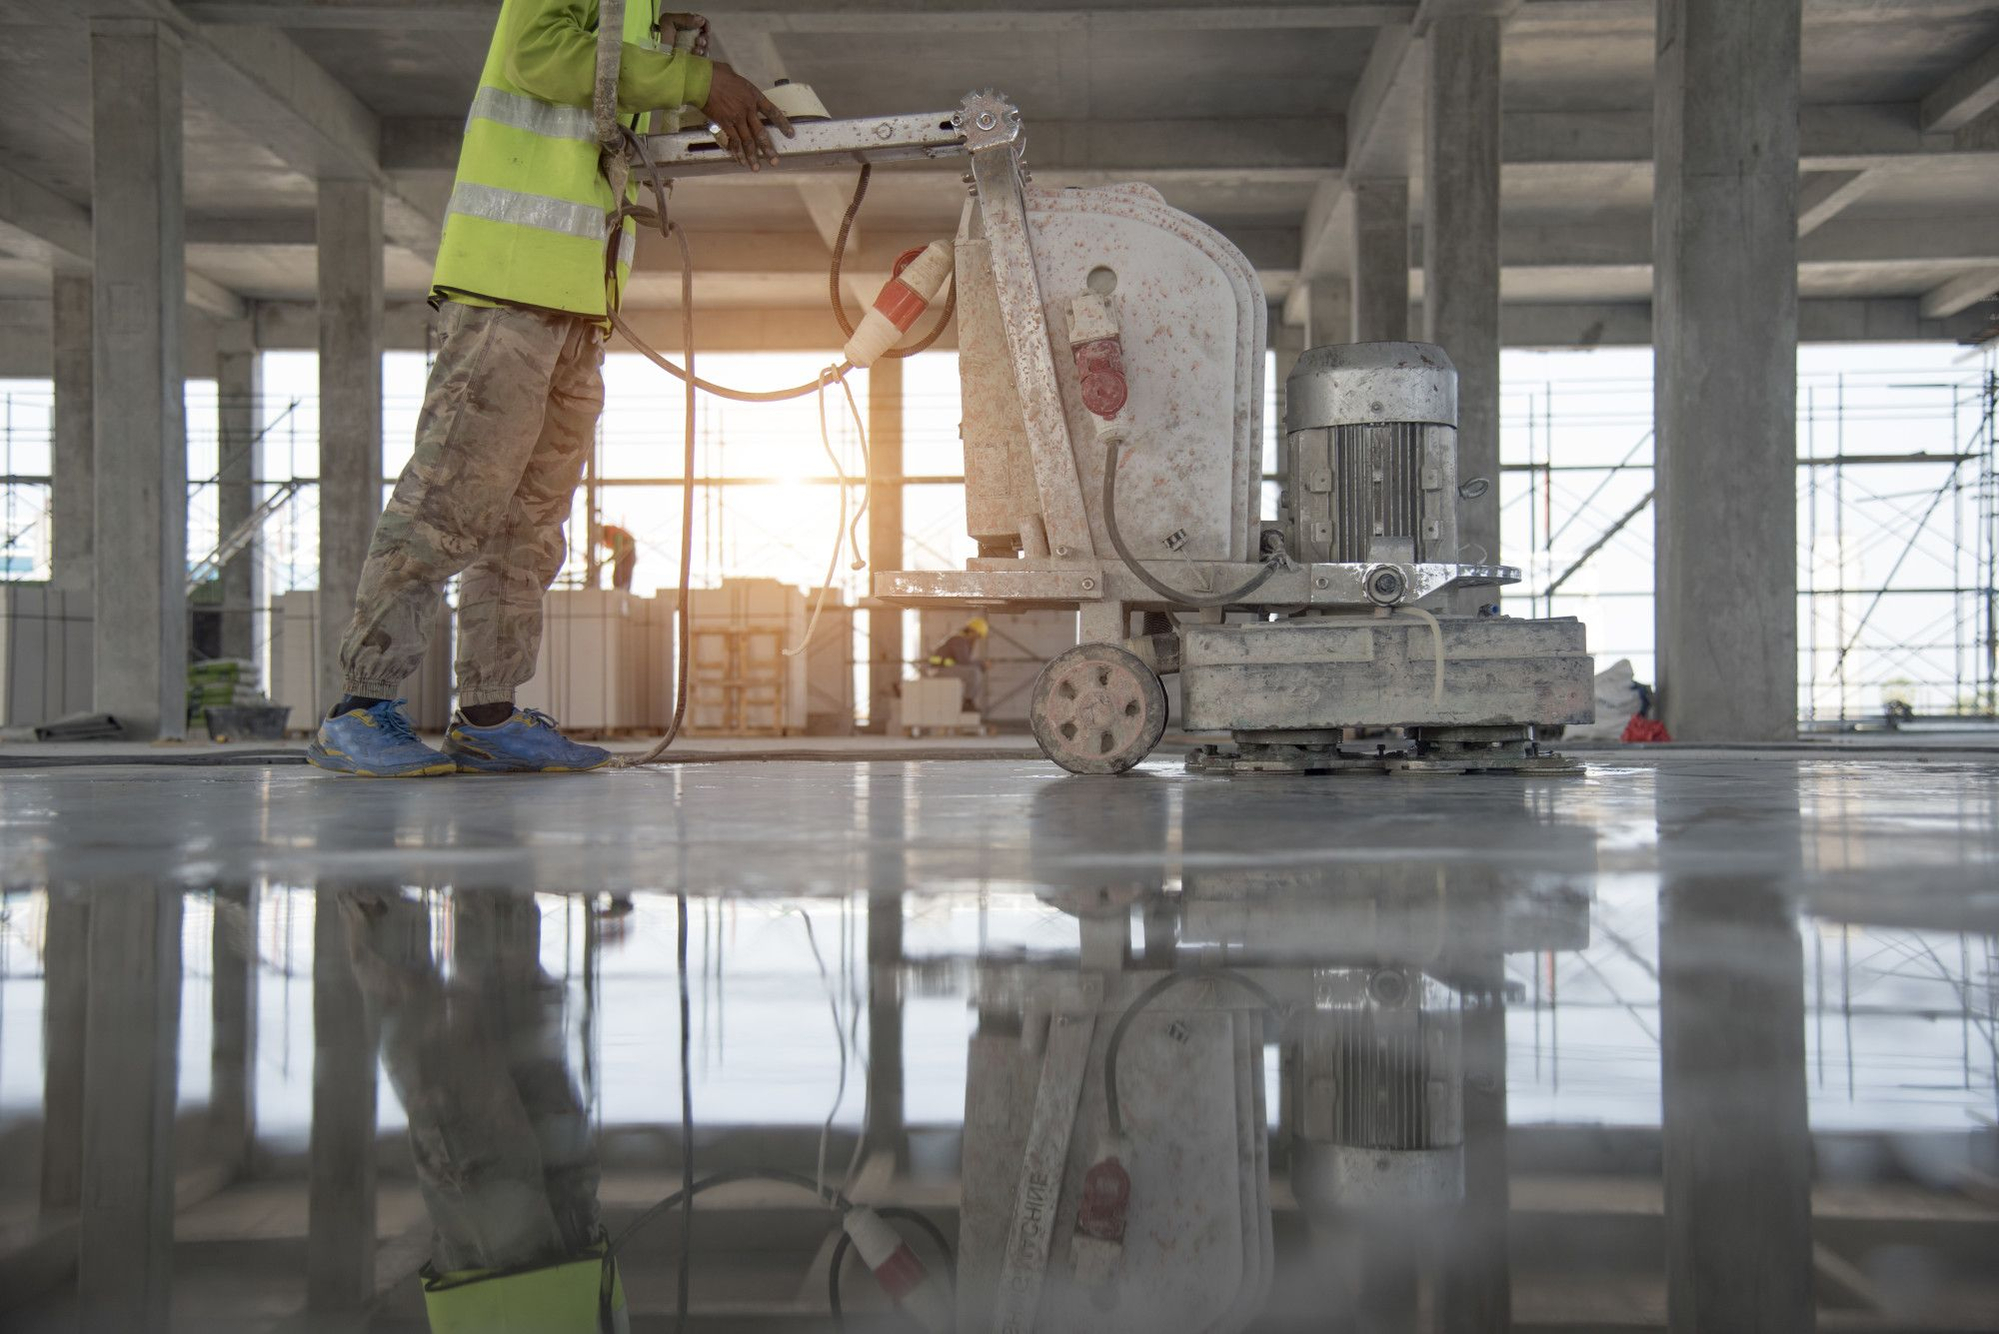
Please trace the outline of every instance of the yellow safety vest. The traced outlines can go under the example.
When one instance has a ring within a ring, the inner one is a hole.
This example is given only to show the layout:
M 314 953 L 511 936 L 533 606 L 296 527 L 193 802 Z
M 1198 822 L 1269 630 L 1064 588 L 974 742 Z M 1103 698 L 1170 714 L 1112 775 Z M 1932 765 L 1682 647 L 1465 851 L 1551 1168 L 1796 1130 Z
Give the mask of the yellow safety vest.
M 438 1273 L 426 1265 L 421 1276 L 430 1334 L 600 1334 L 605 1270 L 609 1264 L 611 1324 L 621 1334 L 629 1328 L 624 1290 L 614 1262 L 606 1261 L 606 1246 L 600 1243 L 576 1258 L 522 1270 L 504 1272 L 475 1270 Z
M 600 170 L 590 93 L 594 80 L 595 0 L 504 0 L 468 120 L 433 279 L 432 300 L 456 297 L 533 306 L 602 318 L 607 314 L 604 254 L 612 194 Z M 629 67 L 635 46 L 653 55 L 645 70 L 628 70 L 620 89 L 629 96 L 636 88 L 659 107 L 706 99 L 709 61 L 683 54 L 664 65 L 657 33 L 658 0 L 627 0 L 623 37 Z M 636 225 L 627 218 L 620 244 L 616 289 L 622 296 L 635 246 Z M 561 91 L 564 101 L 550 101 L 515 81 L 528 71 L 542 93 Z

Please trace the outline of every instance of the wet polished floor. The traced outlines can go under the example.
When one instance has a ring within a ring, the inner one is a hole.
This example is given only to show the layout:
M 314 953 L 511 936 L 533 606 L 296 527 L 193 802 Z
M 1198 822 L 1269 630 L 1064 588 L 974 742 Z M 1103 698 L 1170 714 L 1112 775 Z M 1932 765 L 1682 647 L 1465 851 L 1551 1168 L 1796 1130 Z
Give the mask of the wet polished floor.
M 1069 1331 L 1665 1328 L 1856 1329 L 1999 1329 L 1999 1072 L 1999 754 L 1939 748 L 1866 754 L 1799 750 L 1597 755 L 1577 780 L 1192 777 L 1163 761 L 1120 779 L 1074 779 L 1032 760 L 724 763 L 574 777 L 367 783 L 281 769 L 88 768 L 0 773 L 0 1326 L 16 1329 L 384 1329 L 461 1328 L 480 1302 L 569 1301 L 569 1330 L 599 1329 L 607 1241 L 630 1328 L 756 1329 L 911 1328 Z M 419 1268 L 504 1277 L 422 1291 Z M 646 1212 L 680 1188 L 690 1158 L 698 1205 Z

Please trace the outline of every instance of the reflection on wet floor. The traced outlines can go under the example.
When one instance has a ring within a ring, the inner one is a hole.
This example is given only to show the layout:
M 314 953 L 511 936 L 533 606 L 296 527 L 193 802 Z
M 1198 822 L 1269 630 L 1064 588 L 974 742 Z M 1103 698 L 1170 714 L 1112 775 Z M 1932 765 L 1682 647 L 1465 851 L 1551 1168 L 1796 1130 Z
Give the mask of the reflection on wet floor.
M 360 787 L 264 773 L 206 779 L 199 822 L 156 775 L 0 784 L 0 871 L 9 882 L 0 985 L 0 1325 L 33 1330 L 190 1329 L 673 1329 L 690 1329 L 1407 1330 L 1666 1328 L 1855 1329 L 1999 1329 L 1999 1073 L 1999 769 L 1950 756 L 1868 760 L 1680 756 L 1561 783 L 1208 781 L 1161 771 L 1090 783 L 1010 764 L 739 765 L 595 782 Z

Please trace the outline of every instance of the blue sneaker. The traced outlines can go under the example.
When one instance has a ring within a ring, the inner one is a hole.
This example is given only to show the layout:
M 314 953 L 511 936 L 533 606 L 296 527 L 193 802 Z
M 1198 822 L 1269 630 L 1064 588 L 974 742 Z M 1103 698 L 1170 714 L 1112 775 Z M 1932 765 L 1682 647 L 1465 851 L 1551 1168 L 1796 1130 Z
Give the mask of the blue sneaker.
M 446 775 L 456 772 L 457 766 L 450 757 L 425 745 L 417 738 L 402 710 L 402 699 L 379 704 L 365 710 L 354 709 L 322 723 L 305 754 L 309 763 L 327 771 L 369 777 L 408 777 Z
M 460 771 L 492 773 L 547 773 L 588 771 L 607 765 L 613 757 L 608 750 L 573 742 L 561 734 L 554 719 L 537 710 L 516 708 L 510 718 L 496 726 L 478 727 L 466 722 L 462 713 L 455 716 L 446 736 L 443 753 L 455 760 Z

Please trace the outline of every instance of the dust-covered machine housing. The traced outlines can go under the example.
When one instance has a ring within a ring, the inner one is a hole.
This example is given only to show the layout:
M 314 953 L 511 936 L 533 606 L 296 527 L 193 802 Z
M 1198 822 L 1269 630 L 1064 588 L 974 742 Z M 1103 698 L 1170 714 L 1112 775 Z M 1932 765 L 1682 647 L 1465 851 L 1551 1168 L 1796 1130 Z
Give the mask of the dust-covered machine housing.
M 1032 186 L 1023 167 L 1026 137 L 1017 108 L 989 91 L 944 112 L 802 123 L 778 147 L 777 169 L 967 158 L 971 193 L 952 249 L 958 307 L 966 513 L 979 553 L 961 570 L 875 571 L 874 596 L 893 605 L 977 609 L 1078 608 L 1081 643 L 1048 664 L 1036 684 L 1029 720 L 1045 754 L 1072 772 L 1113 773 L 1135 766 L 1161 741 L 1168 719 L 1162 676 L 1179 673 L 1183 727 L 1231 734 L 1231 744 L 1199 747 L 1188 762 L 1201 770 L 1325 771 L 1346 768 L 1561 771 L 1564 762 L 1539 752 L 1534 730 L 1592 717 L 1592 666 L 1578 621 L 1503 617 L 1485 592 L 1520 576 L 1458 541 L 1457 504 L 1493 486 L 1493 479 L 1458 477 L 1456 374 L 1442 349 L 1409 342 L 1311 349 L 1287 381 L 1278 519 L 1263 518 L 1266 302 L 1254 268 L 1226 238 L 1139 183 L 1053 190 Z M 652 138 L 649 160 L 671 178 L 731 169 L 708 135 L 696 132 Z
M 1037 683 L 1030 721 L 1046 755 L 1073 772 L 1119 772 L 1156 747 L 1167 723 L 1162 675 L 1179 672 L 1182 727 L 1232 734 L 1233 744 L 1197 748 L 1190 768 L 1317 771 L 1350 767 L 1561 770 L 1564 762 L 1540 751 L 1533 730 L 1591 718 L 1593 667 L 1578 620 L 1504 617 L 1481 593 L 1520 576 L 1459 544 L 1457 506 L 1495 483 L 1458 477 L 1456 373 L 1442 348 L 1410 342 L 1321 347 L 1305 352 L 1285 385 L 1278 519 L 1262 518 L 1266 306 L 1255 271 L 1230 241 L 1140 184 L 1043 191 L 1024 181 L 1019 114 L 1002 99 L 976 94 L 962 107 L 975 196 L 956 241 L 967 522 L 980 553 L 963 571 L 877 572 L 875 594 L 897 604 L 1004 608 L 1074 606 L 1081 610 L 1081 645 L 1050 663 Z M 1403 728 L 1404 737 L 1352 742 L 1353 729 Z

